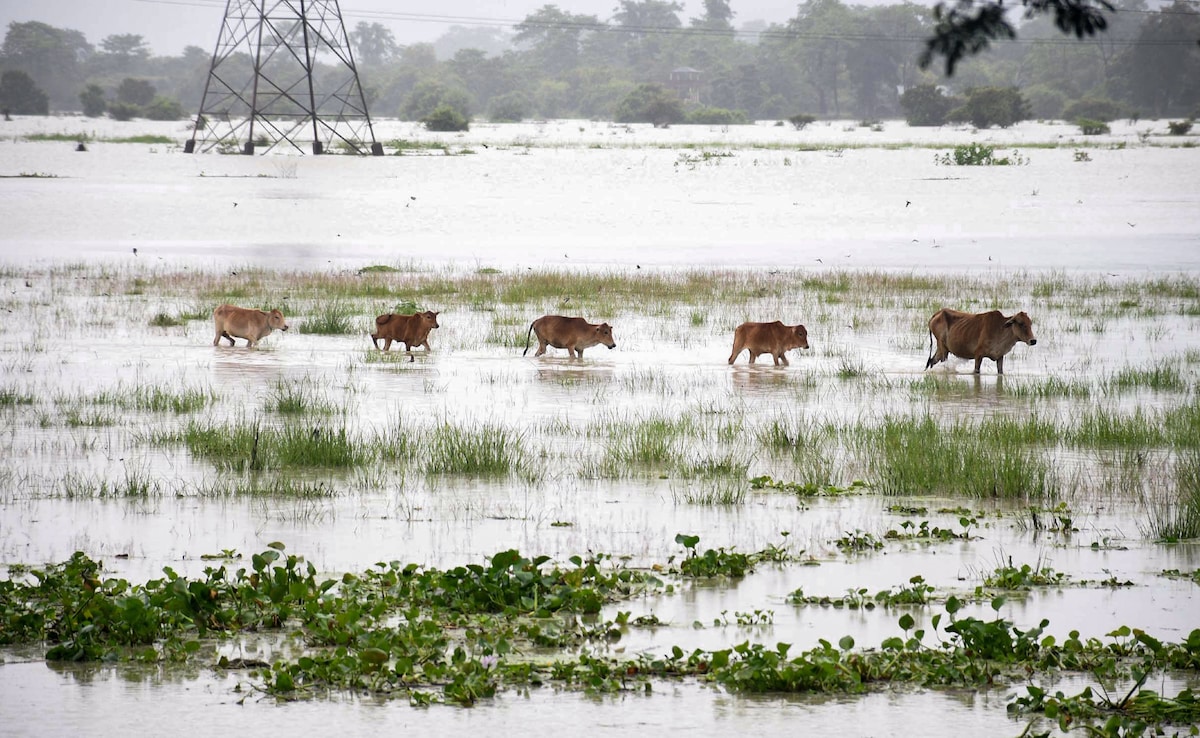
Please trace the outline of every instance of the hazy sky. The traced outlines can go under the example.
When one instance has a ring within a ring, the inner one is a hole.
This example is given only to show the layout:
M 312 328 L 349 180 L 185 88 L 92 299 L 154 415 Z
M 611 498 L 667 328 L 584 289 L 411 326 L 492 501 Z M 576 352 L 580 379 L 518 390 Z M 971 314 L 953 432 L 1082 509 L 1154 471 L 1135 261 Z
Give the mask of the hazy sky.
M 226 4 L 224 0 L 0 0 L 0 23 L 6 33 L 9 22 L 38 21 L 83 32 L 90 42 L 97 45 L 107 35 L 122 33 L 141 34 L 155 55 L 176 55 L 188 44 L 210 50 L 215 46 Z M 406 0 L 340 0 L 340 8 L 349 31 L 360 21 L 379 22 L 389 27 L 400 44 L 435 40 L 451 25 L 473 25 L 493 19 L 497 22 L 519 21 L 531 12 L 547 4 L 554 4 L 568 12 L 594 15 L 603 20 L 610 18 L 618 0 L 559 0 L 553 3 L 542 0 L 441 0 L 435 3 Z M 754 20 L 782 21 L 793 16 L 799 3 L 795 0 L 730 0 L 735 25 Z M 684 0 L 683 23 L 702 14 L 703 0 Z M 434 18 L 457 18 L 457 22 L 435 21 Z M 400 17 L 405 15 L 429 16 L 425 19 Z

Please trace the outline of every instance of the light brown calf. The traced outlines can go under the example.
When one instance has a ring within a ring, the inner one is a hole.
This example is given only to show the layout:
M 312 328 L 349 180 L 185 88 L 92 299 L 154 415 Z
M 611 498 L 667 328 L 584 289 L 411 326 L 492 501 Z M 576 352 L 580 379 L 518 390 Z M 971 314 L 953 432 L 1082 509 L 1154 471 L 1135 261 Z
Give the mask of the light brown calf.
M 282 313 L 278 309 L 267 311 L 237 307 L 232 305 L 224 304 L 217 307 L 213 313 L 216 334 L 212 345 L 218 346 L 221 338 L 227 339 L 232 347 L 235 343 L 234 338 L 243 338 L 247 340 L 247 347 L 255 347 L 259 341 L 276 329 L 286 331 L 288 326 Z
M 404 343 L 406 351 L 412 360 L 412 347 L 424 347 L 428 353 L 430 349 L 428 337 L 431 330 L 440 327 L 437 317 L 441 311 L 425 311 L 410 315 L 401 315 L 390 313 L 376 316 L 376 332 L 370 335 L 374 346 L 378 349 L 380 340 L 384 340 L 383 351 L 388 351 L 393 341 Z
M 946 360 L 949 354 L 975 361 L 974 374 L 980 374 L 982 360 L 987 357 L 996 363 L 997 374 L 1003 374 L 1004 357 L 1020 341 L 1032 346 L 1038 342 L 1032 331 L 1032 321 L 1024 311 L 1008 318 L 997 310 L 975 314 L 944 308 L 934 314 L 929 321 L 930 343 L 930 354 L 927 360 L 926 369 Z
M 805 325 L 786 326 L 780 320 L 769 323 L 747 322 L 739 325 L 735 330 L 733 349 L 727 363 L 732 364 L 743 350 L 749 349 L 749 363 L 753 364 L 758 356 L 765 353 L 772 356 L 776 366 L 789 364 L 784 352 L 793 349 L 809 349 Z
M 536 333 L 540 345 L 534 356 L 542 356 L 548 346 L 567 349 L 570 357 L 582 359 L 583 349 L 602 344 L 611 349 L 616 346 L 612 333 L 612 328 L 607 323 L 591 324 L 582 318 L 547 315 L 534 321 L 527 332 L 527 342 L 523 355 L 527 354 L 530 346 L 530 334 Z

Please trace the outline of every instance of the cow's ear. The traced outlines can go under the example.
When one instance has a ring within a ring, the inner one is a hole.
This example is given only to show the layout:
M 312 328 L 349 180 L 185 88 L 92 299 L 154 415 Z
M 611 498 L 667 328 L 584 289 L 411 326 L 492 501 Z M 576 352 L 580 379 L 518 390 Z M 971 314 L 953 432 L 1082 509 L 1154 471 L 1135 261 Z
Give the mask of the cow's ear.
M 1009 327 L 1013 325 L 1015 320 L 1015 315 L 1013 318 L 1009 318 L 1003 325 L 1006 327 Z

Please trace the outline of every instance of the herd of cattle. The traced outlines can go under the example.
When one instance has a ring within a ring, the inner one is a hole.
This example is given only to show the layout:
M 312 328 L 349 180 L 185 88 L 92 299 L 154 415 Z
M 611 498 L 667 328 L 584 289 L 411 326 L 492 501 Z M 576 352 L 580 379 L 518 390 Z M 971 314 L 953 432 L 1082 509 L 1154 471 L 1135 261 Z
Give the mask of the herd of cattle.
M 934 314 L 929 322 L 930 348 L 926 369 L 946 360 L 950 354 L 966 359 L 974 359 L 974 373 L 979 374 L 984 357 L 995 362 L 998 374 L 1003 374 L 1004 358 L 1019 341 L 1031 346 L 1036 344 L 1031 319 L 1024 311 L 1007 318 L 998 310 L 975 314 L 944 308 Z M 584 349 L 598 345 L 616 348 L 610 324 L 592 324 L 582 318 L 547 315 L 533 321 L 527 333 L 524 355 L 528 353 L 531 336 L 536 334 L 539 345 L 534 356 L 542 356 L 548 347 L 567 350 L 571 358 L 582 358 Z M 744 350 L 748 350 L 751 365 L 762 354 L 772 355 L 775 365 L 789 365 L 785 353 L 792 349 L 809 349 L 805 325 L 789 326 L 775 320 L 769 323 L 746 322 L 735 328 L 733 348 L 727 363 L 732 364 Z M 274 330 L 289 330 L 284 315 L 278 310 L 265 311 L 226 305 L 216 307 L 213 313 L 216 334 L 212 345 L 217 346 L 224 337 L 233 347 L 235 338 L 243 338 L 251 348 Z M 393 342 L 403 343 L 411 361 L 413 347 L 430 348 L 428 338 L 430 331 L 439 327 L 437 311 L 425 311 L 410 315 L 384 314 L 375 319 L 376 331 L 370 335 L 375 348 L 387 352 Z

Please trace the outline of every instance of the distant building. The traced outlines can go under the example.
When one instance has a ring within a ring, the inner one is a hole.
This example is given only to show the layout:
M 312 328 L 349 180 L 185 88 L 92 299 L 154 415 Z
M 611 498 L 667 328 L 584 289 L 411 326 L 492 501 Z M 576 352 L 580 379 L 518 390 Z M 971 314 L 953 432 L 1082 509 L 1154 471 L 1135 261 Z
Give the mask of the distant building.
M 703 72 L 690 67 L 679 67 L 670 72 L 668 85 L 683 101 L 696 104 L 700 102 L 700 89 L 703 82 Z

